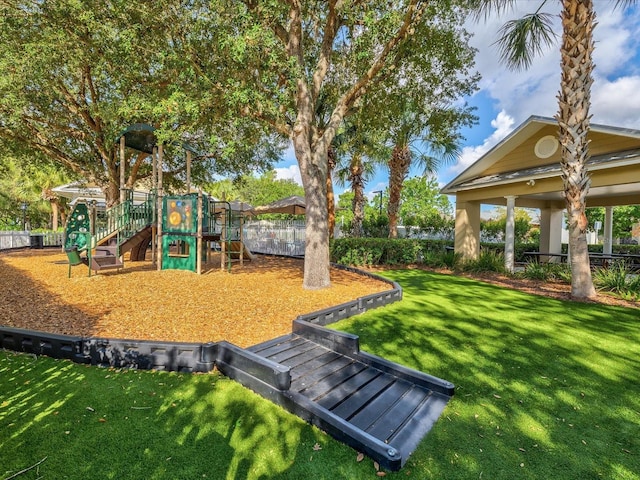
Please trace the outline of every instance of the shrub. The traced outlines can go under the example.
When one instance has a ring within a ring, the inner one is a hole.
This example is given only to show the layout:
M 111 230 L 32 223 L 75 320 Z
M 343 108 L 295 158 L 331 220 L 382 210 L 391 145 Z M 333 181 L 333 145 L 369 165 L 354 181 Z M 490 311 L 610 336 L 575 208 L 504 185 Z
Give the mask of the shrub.
M 504 254 L 500 252 L 496 252 L 491 250 L 481 252 L 481 253 L 478 259 L 465 262 L 461 266 L 463 271 L 472 273 L 485 272 L 491 272 L 506 273 L 505 265 Z
M 541 263 L 537 260 L 535 261 L 529 262 L 525 265 L 525 269 L 521 276 L 528 279 L 537 280 L 548 280 L 549 276 L 549 272 L 546 264 Z
M 541 280 L 545 281 L 552 280 L 558 280 L 567 283 L 571 283 L 571 273 L 569 264 L 559 263 L 540 263 L 538 260 L 526 263 L 525 270 L 521 273 L 521 277 L 536 280 Z
M 445 253 L 445 246 L 450 245 L 451 242 L 439 240 L 415 239 L 362 238 L 342 238 L 331 241 L 331 260 L 338 263 L 350 265 L 402 265 L 416 263 L 424 263 L 425 258 L 435 262 L 436 255 Z M 451 259 L 437 260 L 451 263 Z
M 608 291 L 627 298 L 636 298 L 640 293 L 640 277 L 633 275 L 628 265 L 624 262 L 617 262 L 607 268 L 598 268 L 594 271 L 593 276 L 594 285 L 601 291 Z

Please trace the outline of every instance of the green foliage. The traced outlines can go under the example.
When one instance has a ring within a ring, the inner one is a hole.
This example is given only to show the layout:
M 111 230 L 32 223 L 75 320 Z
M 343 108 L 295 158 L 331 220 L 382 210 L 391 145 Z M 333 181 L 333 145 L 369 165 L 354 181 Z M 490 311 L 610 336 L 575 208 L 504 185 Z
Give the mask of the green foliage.
M 461 269 L 466 272 L 474 273 L 489 272 L 506 273 L 504 254 L 501 252 L 497 252 L 491 250 L 487 251 L 482 251 L 477 259 L 473 260 L 468 260 L 461 265 Z
M 623 239 L 631 237 L 632 230 L 635 224 L 640 223 L 640 205 L 628 205 L 626 206 L 617 206 L 613 207 L 613 213 L 612 236 L 615 238 L 619 238 Z M 594 226 L 597 220 L 604 226 L 605 209 L 602 207 L 595 207 L 591 208 L 587 208 L 585 212 L 587 216 L 589 227 L 591 231 L 595 231 Z M 598 231 L 602 236 L 604 227 Z
M 365 210 L 365 217 L 363 221 L 363 232 L 365 237 L 378 238 L 384 238 L 388 237 L 389 231 L 389 218 L 385 215 L 379 215 L 377 211 L 373 211 L 371 207 L 367 207 Z
M 399 212 L 401 223 L 405 226 L 418 226 L 424 229 L 429 228 L 437 229 L 442 228 L 447 224 L 447 219 L 453 218 L 453 208 L 447 196 L 440 194 L 440 189 L 436 177 L 430 176 L 428 177 L 415 177 L 404 181 L 401 196 L 401 204 Z
M 459 260 L 459 255 L 445 249 L 451 242 L 436 240 L 411 239 L 365 238 L 341 238 L 332 240 L 331 247 L 331 260 L 337 263 L 349 265 L 396 265 L 421 264 L 436 267 L 454 266 Z
M 571 283 L 571 270 L 569 265 L 565 263 L 540 262 L 536 260 L 537 261 L 528 262 L 525 266 L 525 270 L 517 275 L 528 279 L 548 281 L 552 280 L 559 281 L 566 283 Z
M 531 224 L 531 218 L 528 212 L 524 209 L 516 208 L 514 214 L 514 234 L 516 243 L 520 243 L 532 241 L 531 234 L 532 229 Z M 502 213 L 495 219 L 485 220 L 481 220 L 481 231 L 486 235 L 496 238 L 502 238 L 506 229 L 506 210 L 502 208 L 498 210 Z M 539 237 L 539 230 L 537 233 L 532 235 Z
M 65 209 L 68 200 L 60 198 L 51 191 L 52 188 L 69 182 L 71 178 L 63 169 L 50 162 L 45 162 L 40 158 L 36 159 L 6 155 L 0 157 L 0 229 L 22 229 L 22 221 L 31 230 L 48 227 L 52 210 L 51 202 L 57 202 L 60 208 Z M 22 205 L 26 205 L 26 210 L 22 210 Z
M 270 170 L 259 176 L 251 175 L 246 175 L 238 177 L 234 180 L 225 179 L 210 183 L 206 186 L 209 193 L 219 198 L 225 195 L 228 200 L 236 200 L 245 202 L 255 206 L 265 205 L 277 200 L 294 195 L 304 196 L 304 189 L 294 181 L 290 179 L 277 179 L 275 170 Z
M 239 198 L 255 206 L 264 205 L 280 199 L 294 195 L 298 195 L 304 197 L 304 188 L 291 179 L 276 179 L 276 172 L 273 170 L 263 174 L 259 177 L 251 176 L 244 176 L 237 184 L 237 189 Z
M 631 299 L 636 299 L 640 298 L 640 277 L 637 271 L 632 270 L 628 264 L 624 262 L 615 262 L 607 268 L 600 267 L 596 268 L 593 273 L 593 278 L 594 284 L 599 290 L 614 293 L 624 298 Z

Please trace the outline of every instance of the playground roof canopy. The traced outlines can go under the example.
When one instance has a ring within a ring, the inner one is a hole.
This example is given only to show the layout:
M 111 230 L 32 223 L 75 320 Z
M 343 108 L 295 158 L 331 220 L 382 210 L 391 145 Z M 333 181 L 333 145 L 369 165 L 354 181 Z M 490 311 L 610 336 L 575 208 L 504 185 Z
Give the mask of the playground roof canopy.
M 293 195 L 270 203 L 263 206 L 254 207 L 254 214 L 260 214 L 277 213 L 284 214 L 301 215 L 305 214 L 306 206 L 306 201 L 304 197 L 296 195 Z
M 157 144 L 157 138 L 155 134 L 156 128 L 148 124 L 142 123 L 137 123 L 129 126 L 118 135 L 118 141 L 123 135 L 125 139 L 125 146 L 141 152 L 151 154 L 153 153 L 153 149 Z M 189 151 L 197 155 L 200 155 L 193 146 L 185 142 L 172 142 L 173 145 L 177 145 L 184 149 Z

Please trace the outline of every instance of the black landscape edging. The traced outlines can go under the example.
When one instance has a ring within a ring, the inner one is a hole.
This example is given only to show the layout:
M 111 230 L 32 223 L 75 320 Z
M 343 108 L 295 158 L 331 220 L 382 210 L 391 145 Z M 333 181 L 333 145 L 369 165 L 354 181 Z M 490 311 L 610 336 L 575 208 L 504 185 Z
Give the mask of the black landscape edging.
M 189 343 L 74 336 L 0 326 L 0 348 L 39 355 L 44 355 L 54 358 L 71 360 L 75 362 L 105 367 L 147 369 L 183 372 L 207 372 L 212 371 L 218 361 L 223 361 L 228 365 L 233 363 L 228 360 L 230 356 L 237 357 L 241 349 L 227 342 L 213 343 Z M 293 321 L 293 330 L 302 328 L 299 321 L 315 325 L 324 326 L 364 312 L 371 309 L 384 306 L 402 299 L 402 289 L 397 283 L 374 274 L 346 266 L 331 264 L 335 267 L 384 282 L 392 286 L 390 290 L 361 297 L 355 300 L 307 314 L 301 315 Z M 325 337 L 324 342 L 331 348 L 348 351 L 358 344 L 357 336 L 345 343 L 338 339 L 339 335 L 324 333 Z M 273 371 L 273 377 L 268 381 L 279 389 L 285 388 L 287 382 L 285 373 Z M 254 357 L 239 363 L 249 368 L 263 368 L 265 373 L 272 367 L 249 361 Z M 224 355 L 219 351 L 224 348 Z

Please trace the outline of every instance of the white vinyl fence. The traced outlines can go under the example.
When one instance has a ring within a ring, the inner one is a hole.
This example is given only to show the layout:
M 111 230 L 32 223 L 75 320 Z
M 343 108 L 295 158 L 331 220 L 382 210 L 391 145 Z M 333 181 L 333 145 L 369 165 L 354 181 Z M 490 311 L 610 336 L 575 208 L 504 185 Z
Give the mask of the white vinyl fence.
M 21 248 L 37 248 L 62 246 L 64 233 L 58 232 L 31 233 L 28 231 L 0 231 L 0 250 L 5 250 Z
M 244 241 L 250 251 L 257 253 L 281 255 L 286 256 L 303 256 L 305 245 L 305 220 L 279 221 L 258 220 L 245 223 L 244 228 Z

